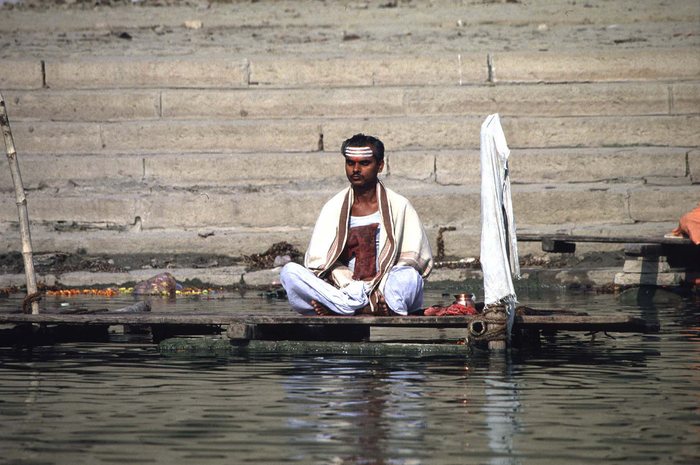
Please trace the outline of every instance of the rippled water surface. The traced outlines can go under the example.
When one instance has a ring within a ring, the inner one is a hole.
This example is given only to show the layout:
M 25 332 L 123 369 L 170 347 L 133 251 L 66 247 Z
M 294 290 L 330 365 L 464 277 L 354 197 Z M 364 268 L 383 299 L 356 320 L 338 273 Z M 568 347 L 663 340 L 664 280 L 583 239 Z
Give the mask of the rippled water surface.
M 583 334 L 561 333 L 538 348 L 504 353 L 476 353 L 467 357 L 377 358 L 338 356 L 254 356 L 206 357 L 162 355 L 149 344 L 66 344 L 29 350 L 0 348 L 0 463 L 17 464 L 438 464 L 602 464 L 623 462 L 633 464 L 700 464 L 700 312 L 696 298 L 661 292 L 602 295 L 551 291 L 520 292 L 521 303 L 538 308 L 566 308 L 598 313 L 622 312 L 660 321 L 660 335 L 615 334 L 615 340 L 599 334 L 594 340 Z M 273 306 L 286 310 L 286 303 L 250 294 L 218 301 L 186 300 L 156 305 L 154 311 L 197 306 L 203 309 L 218 305 L 236 311 Z M 59 299 L 44 303 L 114 307 L 114 302 Z M 443 300 L 452 290 L 431 288 L 427 300 Z

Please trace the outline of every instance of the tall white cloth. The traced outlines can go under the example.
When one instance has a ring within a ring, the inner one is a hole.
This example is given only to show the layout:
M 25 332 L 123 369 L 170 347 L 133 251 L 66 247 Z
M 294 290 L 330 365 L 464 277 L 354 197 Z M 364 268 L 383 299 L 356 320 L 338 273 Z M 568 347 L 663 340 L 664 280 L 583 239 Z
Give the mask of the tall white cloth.
M 513 277 L 520 279 L 517 245 L 516 228 L 512 207 L 508 160 L 510 153 L 498 114 L 493 114 L 488 116 L 481 126 L 481 147 L 480 151 L 481 167 L 481 264 L 483 273 L 485 300 L 486 306 L 505 303 L 508 315 L 507 334 L 510 339 L 517 299 L 513 284 Z

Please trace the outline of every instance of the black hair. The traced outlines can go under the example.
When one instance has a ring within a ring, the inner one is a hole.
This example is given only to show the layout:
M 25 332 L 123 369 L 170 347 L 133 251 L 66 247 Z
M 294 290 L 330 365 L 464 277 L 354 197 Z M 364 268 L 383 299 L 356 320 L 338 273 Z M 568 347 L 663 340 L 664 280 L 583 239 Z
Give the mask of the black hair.
M 384 145 L 378 138 L 371 136 L 359 133 L 344 141 L 341 147 L 341 153 L 344 157 L 346 147 L 357 147 L 368 146 L 372 148 L 373 155 L 376 161 L 379 163 L 383 162 L 384 158 Z

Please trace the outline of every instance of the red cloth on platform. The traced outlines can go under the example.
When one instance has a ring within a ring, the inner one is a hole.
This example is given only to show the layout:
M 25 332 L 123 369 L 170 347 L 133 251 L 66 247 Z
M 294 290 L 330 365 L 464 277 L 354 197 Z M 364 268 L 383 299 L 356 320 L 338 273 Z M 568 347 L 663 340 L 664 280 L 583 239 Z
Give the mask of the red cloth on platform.
M 468 315 L 473 315 L 477 313 L 476 307 L 470 306 L 466 306 L 456 303 L 455 303 L 447 307 L 442 307 L 436 306 L 430 307 L 424 310 L 424 316 L 445 316 Z

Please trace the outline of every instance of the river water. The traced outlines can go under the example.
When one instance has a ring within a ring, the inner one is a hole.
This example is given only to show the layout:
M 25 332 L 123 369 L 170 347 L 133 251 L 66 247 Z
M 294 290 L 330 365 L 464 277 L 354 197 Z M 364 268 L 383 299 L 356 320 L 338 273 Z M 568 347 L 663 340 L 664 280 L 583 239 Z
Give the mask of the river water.
M 521 303 L 537 308 L 564 308 L 599 313 L 621 312 L 660 321 L 660 334 L 613 334 L 614 338 L 562 332 L 538 348 L 500 353 L 477 352 L 468 356 L 396 357 L 302 356 L 277 355 L 193 356 L 160 354 L 155 346 L 143 343 L 69 344 L 29 349 L 0 348 L 0 463 L 15 464 L 395 464 L 400 465 L 483 464 L 700 464 L 700 311 L 697 296 L 683 296 L 661 291 L 628 292 L 620 295 L 533 289 L 518 291 Z M 287 311 L 286 303 L 251 293 L 219 300 L 186 299 L 154 306 L 154 312 L 224 305 L 232 311 L 273 306 Z M 116 300 L 50 298 L 43 305 L 118 307 Z M 427 288 L 426 302 L 444 301 L 454 290 L 437 286 Z

